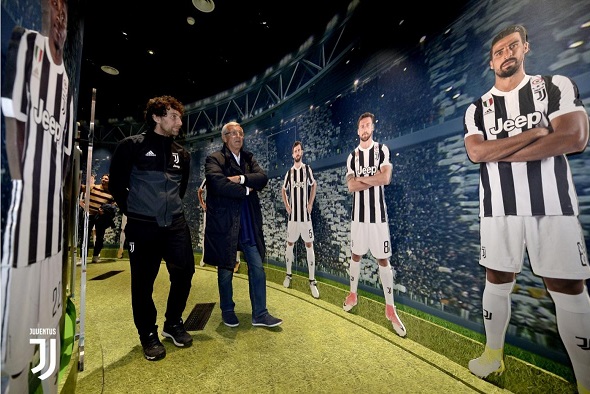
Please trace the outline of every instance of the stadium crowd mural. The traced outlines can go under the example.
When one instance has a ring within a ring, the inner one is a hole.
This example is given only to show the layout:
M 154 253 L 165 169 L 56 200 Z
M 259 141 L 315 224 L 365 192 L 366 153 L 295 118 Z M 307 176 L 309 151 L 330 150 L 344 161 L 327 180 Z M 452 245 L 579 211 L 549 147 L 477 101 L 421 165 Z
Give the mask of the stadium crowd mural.
M 286 229 L 286 216 L 280 195 L 283 172 L 291 159 L 288 149 L 296 139 L 303 141 L 306 153 L 305 161 L 313 167 L 318 187 L 313 216 L 316 250 L 316 275 L 340 279 L 344 284 L 348 279 L 347 268 L 350 257 L 349 232 L 351 197 L 344 182 L 346 154 L 356 147 L 356 117 L 365 110 L 377 114 L 375 139 L 388 145 L 392 153 L 393 179 L 385 191 L 394 253 L 391 262 L 396 272 L 397 301 L 410 300 L 463 321 L 482 325 L 481 296 L 486 275 L 478 263 L 479 242 L 478 193 L 479 166 L 470 162 L 465 152 L 462 124 L 449 131 L 449 123 L 462 117 L 467 106 L 493 83 L 493 74 L 486 73 L 488 57 L 483 48 L 490 47 L 487 39 L 500 22 L 498 14 L 507 23 L 521 22 L 528 26 L 532 49 L 527 69 L 540 73 L 561 73 L 572 77 L 583 88 L 582 99 L 590 109 L 589 75 L 590 51 L 588 47 L 567 50 L 567 44 L 576 40 L 582 32 L 577 26 L 590 19 L 590 5 L 573 2 L 556 14 L 555 6 L 546 1 L 474 4 L 465 20 L 458 20 L 449 31 L 351 89 L 327 102 L 285 119 L 265 129 L 257 129 L 254 124 L 246 127 L 246 147 L 254 152 L 272 177 L 262 195 L 269 262 L 284 266 L 284 237 Z M 513 312 L 508 335 L 559 352 L 564 352 L 556 329 L 554 307 L 541 281 L 526 264 L 518 277 L 513 297 Z M 581 219 L 587 246 L 590 239 L 590 153 L 587 149 L 583 154 L 570 155 L 570 163 L 579 196 Z M 363 286 L 379 290 L 378 266 L 365 258 L 361 279 Z M 220 144 L 218 137 L 214 142 L 197 147 L 193 158 L 196 163 L 202 162 L 207 152 Z M 299 241 L 295 265 L 298 270 L 305 271 L 305 250 Z M 403 138 L 428 129 L 427 136 L 409 145 Z M 536 9 L 548 19 L 530 20 L 531 9 Z M 194 184 L 196 188 L 204 175 L 196 170 Z M 200 241 L 200 222 L 193 233 Z
M 461 127 L 449 128 L 449 124 L 462 116 L 467 106 L 493 83 L 493 76 L 487 66 L 488 39 L 500 24 L 523 23 L 528 27 L 532 50 L 526 69 L 536 73 L 558 73 L 570 76 L 581 86 L 585 86 L 582 98 L 588 111 L 590 107 L 590 47 L 567 48 L 585 32 L 577 27 L 590 20 L 590 3 L 575 1 L 528 0 L 515 2 L 502 0 L 495 2 L 471 2 L 464 17 L 457 20 L 448 31 L 425 43 L 354 88 L 349 88 L 327 102 L 320 103 L 302 113 L 293 113 L 284 118 L 278 117 L 272 126 L 258 129 L 254 123 L 245 124 L 245 147 L 253 152 L 270 176 L 269 184 L 261 194 L 268 262 L 283 267 L 287 218 L 280 191 L 285 169 L 291 162 L 290 148 L 295 140 L 302 140 L 305 152 L 304 161 L 313 168 L 318 187 L 312 216 L 315 234 L 316 275 L 348 282 L 347 268 L 350 257 L 349 234 L 351 199 L 345 184 L 345 159 L 358 143 L 356 136 L 356 120 L 363 111 L 374 112 L 377 119 L 375 140 L 387 144 L 391 152 L 393 177 L 386 194 L 393 249 L 392 264 L 396 272 L 396 300 L 402 303 L 409 300 L 463 321 L 482 325 L 481 296 L 484 284 L 484 269 L 479 266 L 478 165 L 471 163 L 466 155 Z M 525 263 L 525 271 L 517 277 L 508 336 L 532 342 L 548 349 L 564 352 L 556 329 L 554 308 L 541 280 L 533 274 Z M 204 176 L 204 158 L 221 146 L 218 131 L 211 138 L 185 142 L 192 150 L 191 182 L 184 201 L 195 251 L 201 252 L 204 213 L 200 210 L 196 192 Z M 587 246 L 590 242 L 590 152 L 588 148 L 583 154 L 571 155 L 570 162 L 580 202 L 580 215 Z M 371 259 L 363 259 L 361 275 L 362 288 L 381 291 L 377 264 Z M 304 246 L 298 241 L 293 269 L 305 272 L 306 267 Z M 120 219 L 118 215 L 117 230 L 106 230 L 105 245 L 119 245 Z M 409 143 L 403 138 L 426 131 L 425 137 Z M 328 73 L 323 83 L 330 83 Z M 100 168 L 94 168 L 93 173 L 101 173 Z M 531 20 L 530 15 L 543 15 Z

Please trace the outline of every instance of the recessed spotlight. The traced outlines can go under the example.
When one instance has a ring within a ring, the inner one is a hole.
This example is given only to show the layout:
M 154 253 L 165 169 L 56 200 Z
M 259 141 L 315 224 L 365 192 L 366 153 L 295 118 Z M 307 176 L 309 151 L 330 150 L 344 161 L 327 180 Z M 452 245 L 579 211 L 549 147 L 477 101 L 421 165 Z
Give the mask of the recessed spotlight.
M 106 65 L 102 65 L 104 66 L 101 66 L 101 70 L 106 73 L 112 75 L 118 75 L 119 73 L 119 71 L 115 68 L 111 66 Z
M 215 7 L 215 4 L 213 0 L 192 0 L 193 6 L 199 10 L 200 11 L 206 13 L 213 11 Z
M 189 25 L 193 25 L 195 24 L 195 20 L 192 16 L 188 16 L 190 17 L 187 17 L 187 22 Z

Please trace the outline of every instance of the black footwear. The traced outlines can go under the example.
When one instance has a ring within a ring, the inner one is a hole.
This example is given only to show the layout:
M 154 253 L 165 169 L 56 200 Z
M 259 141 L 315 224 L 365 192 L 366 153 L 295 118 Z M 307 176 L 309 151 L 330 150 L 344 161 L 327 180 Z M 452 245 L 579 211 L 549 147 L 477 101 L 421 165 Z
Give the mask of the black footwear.
M 224 324 L 229 327 L 235 327 L 239 326 L 239 321 L 236 315 L 233 311 L 229 312 L 222 312 L 222 319 Z
M 166 356 L 166 349 L 160 341 L 157 332 L 153 332 L 144 338 L 139 337 L 143 348 L 144 356 L 147 360 L 154 361 L 160 360 Z
M 274 317 L 268 313 L 267 314 L 260 318 L 252 320 L 252 326 L 271 327 L 275 327 L 279 325 L 283 322 L 282 320 Z
M 185 329 L 181 319 L 179 324 L 171 325 L 164 323 L 164 328 L 162 334 L 164 337 L 172 339 L 173 343 L 178 347 L 188 347 L 192 345 L 193 339 L 189 333 Z

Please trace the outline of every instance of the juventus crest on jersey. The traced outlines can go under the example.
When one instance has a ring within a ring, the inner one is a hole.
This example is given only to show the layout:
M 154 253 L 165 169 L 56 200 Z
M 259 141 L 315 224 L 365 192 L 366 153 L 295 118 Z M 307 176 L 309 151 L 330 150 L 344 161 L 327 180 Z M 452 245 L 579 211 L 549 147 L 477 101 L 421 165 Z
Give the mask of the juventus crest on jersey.
M 387 216 L 387 210 L 384 192 L 384 186 L 375 186 L 363 191 L 354 192 L 353 196 L 352 215 L 352 220 L 363 223 L 383 223 L 388 221 Z M 389 148 L 385 145 L 374 142 L 370 148 L 364 149 L 359 146 L 348 156 L 347 163 L 347 177 L 353 175 L 357 177 L 370 176 L 376 174 L 384 166 L 391 166 Z
M 578 201 L 569 165 L 565 154 L 536 161 L 526 162 L 496 162 L 480 163 L 480 216 L 493 216 L 516 215 L 522 216 L 541 215 L 578 215 Z M 510 92 L 502 92 L 494 87 L 468 108 L 464 119 L 465 137 L 477 134 L 483 135 L 486 140 L 507 138 L 537 127 L 548 127 L 552 118 L 572 111 L 584 111 L 577 87 L 569 78 L 557 75 L 553 76 L 526 75 L 522 82 Z M 515 182 L 515 179 L 527 181 Z

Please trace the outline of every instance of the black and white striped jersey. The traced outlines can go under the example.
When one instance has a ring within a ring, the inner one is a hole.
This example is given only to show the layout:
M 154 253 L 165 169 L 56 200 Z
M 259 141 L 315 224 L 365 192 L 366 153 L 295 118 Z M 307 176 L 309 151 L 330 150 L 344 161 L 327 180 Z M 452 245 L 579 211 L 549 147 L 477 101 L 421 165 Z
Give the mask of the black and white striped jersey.
M 567 215 L 578 215 L 578 200 L 568 161 L 565 154 L 540 160 L 527 162 L 489 162 L 480 164 L 480 217 L 513 215 L 524 216 Z M 464 119 L 464 137 L 477 134 L 483 135 L 486 140 L 493 140 L 511 137 L 536 127 L 548 127 L 552 118 L 575 111 L 585 111 L 576 84 L 567 77 L 557 75 L 553 76 L 526 75 L 522 82 L 510 92 L 503 92 L 493 88 L 468 107 Z
M 353 193 L 352 217 L 352 222 L 371 223 L 383 223 L 388 221 L 387 210 L 384 192 L 384 186 L 375 186 L 363 191 L 358 191 Z M 389 149 L 386 145 L 373 142 L 373 145 L 369 149 L 364 149 L 359 146 L 348 156 L 346 163 L 347 166 L 346 179 L 350 176 L 361 177 L 374 175 L 385 166 L 391 166 Z
M 315 181 L 311 167 L 303 163 L 299 168 L 291 167 L 285 176 L 282 188 L 287 191 L 291 213 L 288 220 L 298 222 L 306 222 L 311 221 L 311 216 L 307 211 L 307 207 L 311 191 L 311 187 L 315 182 Z
M 17 211 L 9 213 L 8 217 L 11 223 L 7 223 L 7 229 L 12 227 L 13 241 L 8 243 L 12 250 L 2 252 L 11 254 L 12 265 L 16 267 L 23 266 L 42 260 L 59 252 L 62 246 L 63 186 L 68 161 L 72 151 L 73 135 L 73 103 L 69 80 L 63 62 L 59 66 L 53 61 L 49 47 L 48 38 L 35 31 L 17 28 L 13 32 L 7 57 L 6 72 L 2 94 L 2 108 L 5 116 L 14 118 L 24 124 L 22 163 L 22 190 L 19 196 L 12 197 L 21 201 Z

